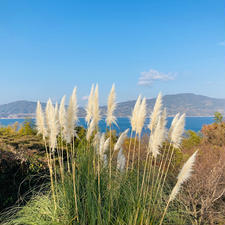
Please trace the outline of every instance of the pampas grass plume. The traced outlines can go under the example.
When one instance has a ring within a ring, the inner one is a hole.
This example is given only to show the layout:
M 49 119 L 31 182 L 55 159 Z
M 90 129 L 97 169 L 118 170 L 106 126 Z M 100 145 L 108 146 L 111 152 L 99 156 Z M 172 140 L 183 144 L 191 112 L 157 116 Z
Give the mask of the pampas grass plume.
M 107 138 L 104 144 L 104 152 L 107 152 L 105 151 L 109 148 L 110 142 L 110 138 Z
M 87 141 L 89 141 L 95 128 L 95 125 L 94 120 L 91 120 L 90 124 L 89 125 L 87 130 L 86 137 Z
M 100 138 L 100 141 L 99 152 L 98 152 L 101 159 L 103 159 L 104 149 L 105 138 L 105 134 L 103 133 Z
M 49 132 L 49 144 L 51 149 L 53 150 L 55 148 L 56 144 L 56 138 L 59 132 L 58 115 L 58 104 L 56 103 L 55 109 L 53 106 L 51 102 L 51 100 L 49 100 L 49 104 L 46 113 L 48 116 Z
M 106 122 L 108 126 L 111 126 L 112 122 L 113 123 L 117 125 L 116 121 L 116 117 L 113 114 L 116 108 L 116 104 L 115 100 L 116 96 L 115 91 L 115 85 L 113 84 L 108 98 L 108 102 L 107 113 Z
M 77 115 L 78 107 L 77 103 L 76 94 L 77 88 L 75 87 L 70 98 L 69 105 L 68 107 L 66 119 L 67 119 L 66 124 L 66 130 L 65 139 L 67 143 L 70 143 L 73 136 L 75 136 L 75 130 L 74 132 L 75 123 L 76 123 L 78 119 Z
M 162 96 L 161 92 L 160 92 L 156 100 L 152 114 L 150 116 L 150 122 L 148 127 L 152 133 L 153 129 L 154 130 L 157 125 L 159 115 L 161 114 L 162 102 Z
M 174 147 L 179 147 L 180 143 L 181 143 L 182 137 L 184 131 L 185 123 L 185 114 L 186 113 L 182 114 L 180 118 L 177 121 L 171 133 L 171 142 L 173 143 Z
M 169 201 L 170 201 L 174 200 L 176 196 L 179 192 L 182 184 L 190 178 L 193 168 L 193 167 L 196 157 L 198 151 L 196 151 L 188 160 L 184 165 L 181 170 L 177 178 L 178 179 L 177 182 L 170 195 Z
M 129 130 L 128 128 L 127 130 L 126 130 L 122 133 L 121 134 L 116 143 L 114 147 L 114 151 L 119 150 L 121 147 L 126 137 Z
M 173 119 L 168 133 L 168 137 L 171 138 L 171 135 L 173 130 L 176 125 L 176 124 L 180 117 L 180 113 L 177 113 Z
M 99 107 L 99 98 L 98 87 L 98 83 L 95 88 L 93 100 L 93 118 L 94 124 L 97 128 L 99 120 L 101 119 Z
M 99 146 L 101 136 L 100 132 L 97 132 L 94 137 L 93 140 L 93 146 L 97 149 Z
M 65 104 L 65 100 L 66 96 L 64 95 L 61 100 L 59 110 L 59 122 L 61 129 L 61 130 L 65 129 L 66 125 L 66 115 Z
M 51 99 L 49 98 L 46 105 L 45 112 L 46 117 L 46 121 L 48 132 L 49 134 L 50 126 L 52 125 L 50 125 L 52 117 L 51 119 L 51 117 L 53 114 L 53 107 Z
M 123 153 L 123 149 L 121 147 L 117 157 L 117 169 L 121 171 L 122 172 L 123 172 L 125 167 L 126 159 Z
M 165 129 L 167 122 L 167 110 L 165 107 L 164 109 L 161 116 L 161 127 L 163 128 L 164 127 Z
M 136 130 L 139 135 L 141 134 L 144 124 L 146 116 L 146 98 L 143 98 L 141 103 L 140 104 L 138 115 L 137 119 Z
M 137 127 L 138 113 L 140 108 L 141 96 L 140 94 L 135 104 L 134 108 L 132 112 L 132 116 L 130 117 L 130 121 L 132 129 L 132 131 L 136 131 Z
M 37 102 L 36 115 L 36 124 L 38 132 L 38 134 L 42 134 L 44 141 L 47 135 L 47 131 L 45 125 L 45 120 L 44 115 L 42 109 L 42 105 L 41 107 L 40 101 Z
M 85 120 L 87 123 L 88 124 L 89 124 L 93 116 L 93 100 L 94 102 L 93 97 L 94 91 L 94 87 L 93 83 L 91 89 L 88 99 L 88 103 L 86 107 L 86 115 Z
M 159 150 L 162 145 L 163 142 L 165 137 L 165 127 L 162 126 L 161 121 L 161 115 L 158 119 L 157 125 L 156 127 L 150 135 L 149 146 L 149 152 L 152 152 L 154 158 L 156 158 L 158 154 L 160 154 Z
M 58 126 L 59 124 L 59 108 L 58 103 L 57 101 L 55 105 L 54 111 L 55 119 Z

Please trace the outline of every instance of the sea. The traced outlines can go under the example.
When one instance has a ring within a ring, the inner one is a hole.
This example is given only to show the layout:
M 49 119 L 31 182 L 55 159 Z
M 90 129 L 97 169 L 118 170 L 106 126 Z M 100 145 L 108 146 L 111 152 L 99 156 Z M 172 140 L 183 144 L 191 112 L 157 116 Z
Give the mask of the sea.
M 214 122 L 214 118 L 212 117 L 186 117 L 185 130 L 192 130 L 196 132 L 202 131 L 201 130 L 202 126 L 208 124 L 210 124 Z M 113 125 L 112 127 L 118 133 L 122 132 L 128 128 L 131 128 L 129 119 L 127 118 L 117 118 L 117 125 L 119 126 Z M 0 119 L 0 126 L 4 126 L 11 125 L 16 122 L 19 122 L 17 123 L 21 124 L 26 120 L 24 119 Z M 105 119 L 102 119 L 99 123 L 99 127 L 101 132 L 105 132 L 106 130 L 106 126 Z M 79 118 L 78 125 L 86 128 L 87 126 L 85 122 L 84 118 Z M 149 119 L 146 119 L 143 131 L 143 133 L 148 132 L 149 132 L 147 128 L 149 121 Z M 173 117 L 168 117 L 167 120 L 167 128 L 169 128 L 173 119 Z M 31 119 L 31 120 L 35 125 L 35 119 Z

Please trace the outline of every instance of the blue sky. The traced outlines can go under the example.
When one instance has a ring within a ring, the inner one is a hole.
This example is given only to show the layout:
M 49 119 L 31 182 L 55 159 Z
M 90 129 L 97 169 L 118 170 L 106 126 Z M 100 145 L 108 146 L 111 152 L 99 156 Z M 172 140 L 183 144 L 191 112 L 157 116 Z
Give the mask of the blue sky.
M 169 94 L 189 92 L 221 98 L 225 98 L 225 0 L 172 0 L 168 1 L 162 0 L 133 1 L 119 0 L 110 1 L 42 0 L 34 1 L 26 0 L 0 0 L 0 104 L 23 99 L 36 101 L 38 99 L 45 101 L 50 97 L 55 101 L 60 99 L 65 94 L 69 96 L 74 86 L 78 86 L 78 95 L 80 106 L 85 104 L 84 98 L 88 95 L 92 83 L 98 83 L 100 90 L 100 101 L 102 105 L 106 102 L 107 96 L 113 82 L 116 84 L 117 101 L 136 99 L 139 93 L 149 98 L 155 97 L 160 90 L 164 94 Z

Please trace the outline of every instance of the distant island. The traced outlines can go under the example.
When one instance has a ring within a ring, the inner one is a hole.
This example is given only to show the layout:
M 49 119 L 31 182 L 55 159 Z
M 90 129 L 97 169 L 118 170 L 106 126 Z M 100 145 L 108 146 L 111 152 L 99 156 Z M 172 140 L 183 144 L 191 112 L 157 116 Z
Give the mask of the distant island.
M 164 105 L 167 109 L 168 116 L 173 116 L 178 112 L 182 113 L 186 113 L 186 116 L 193 117 L 204 117 L 213 116 L 215 112 L 219 112 L 225 115 L 225 99 L 220 99 L 189 93 L 181 93 L 183 94 L 166 95 L 163 97 L 163 101 Z M 0 105 L 0 119 L 28 118 L 27 117 L 31 118 L 35 117 L 36 106 L 36 102 L 28 101 L 17 101 L 11 103 Z M 130 101 L 122 102 L 117 104 L 117 108 L 115 112 L 116 117 L 126 117 L 130 116 L 136 100 L 132 100 Z M 156 98 L 147 99 L 147 104 L 148 112 L 152 111 Z M 85 117 L 85 109 L 81 106 L 78 111 L 78 117 Z M 100 106 L 102 117 L 106 115 L 107 110 L 107 106 Z M 42 103 L 44 109 L 47 103 Z

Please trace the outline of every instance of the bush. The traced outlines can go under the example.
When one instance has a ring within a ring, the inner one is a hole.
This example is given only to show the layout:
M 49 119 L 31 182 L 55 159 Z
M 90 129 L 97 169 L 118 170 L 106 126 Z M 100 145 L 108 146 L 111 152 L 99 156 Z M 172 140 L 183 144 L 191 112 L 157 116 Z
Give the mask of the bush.
M 214 123 L 209 125 L 205 125 L 203 126 L 201 131 L 203 135 L 203 139 L 204 143 L 209 144 L 215 146 L 220 146 L 220 147 L 224 145 L 225 141 L 225 122 L 220 122 L 222 123 Z
M 195 147 L 195 148 L 201 143 L 202 139 L 202 135 L 201 133 L 197 133 L 191 130 L 187 130 L 189 131 L 186 131 L 186 136 L 183 140 L 182 143 L 182 148 L 187 149 L 189 149 Z
M 183 193 L 182 200 L 187 210 L 192 217 L 191 224 L 196 225 L 204 225 L 225 224 L 225 217 L 224 213 L 225 207 L 225 163 L 224 165 L 225 157 L 225 123 L 221 122 L 203 126 L 202 131 L 202 140 L 198 146 L 199 150 L 199 156 L 195 165 L 194 173 L 192 177 L 185 188 Z M 193 148 L 185 149 L 185 153 L 189 155 L 193 152 L 195 147 L 191 147 Z
M 34 135 L 36 134 L 36 130 L 34 129 L 34 125 L 32 121 L 30 120 L 25 120 L 22 125 L 20 129 L 18 131 L 19 134 L 22 135 Z

